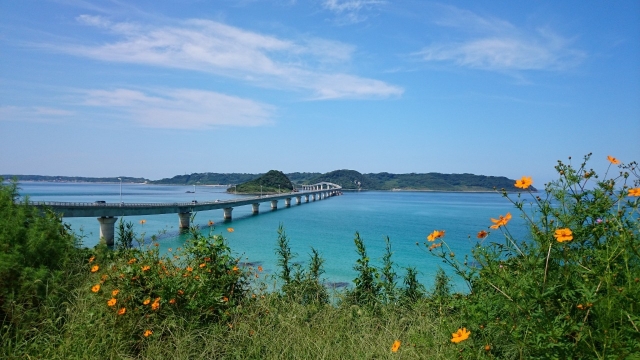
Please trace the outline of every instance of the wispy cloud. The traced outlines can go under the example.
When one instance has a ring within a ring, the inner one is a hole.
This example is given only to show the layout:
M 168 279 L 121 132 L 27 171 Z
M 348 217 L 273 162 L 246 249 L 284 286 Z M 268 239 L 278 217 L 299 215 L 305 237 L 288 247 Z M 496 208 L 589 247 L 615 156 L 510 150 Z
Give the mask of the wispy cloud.
M 270 105 L 214 92 L 188 89 L 166 90 L 161 90 L 145 92 L 137 90 L 123 89 L 113 90 L 88 90 L 83 95 L 83 105 L 95 107 L 103 107 L 113 109 L 121 109 L 129 119 L 146 127 L 184 129 L 205 129 L 220 126 L 258 126 L 269 124 L 275 108 Z
M 366 20 L 367 16 L 361 12 L 366 10 L 370 10 L 386 3 L 386 1 L 380 0 L 323 0 L 322 4 L 324 8 L 333 12 L 339 16 L 341 20 L 350 23 L 357 23 Z
M 572 47 L 572 41 L 557 34 L 548 28 L 542 27 L 532 29 L 520 28 L 504 20 L 492 17 L 484 17 L 469 11 L 460 9 L 450 6 L 437 6 L 439 16 L 433 20 L 436 25 L 455 29 L 458 33 L 449 34 L 454 39 L 447 42 L 436 42 L 422 49 L 418 54 L 424 61 L 435 61 L 452 63 L 458 66 L 493 71 L 551 70 L 564 69 L 575 65 L 586 57 L 586 53 Z
M 222 76 L 228 76 L 259 85 L 311 91 L 311 98 L 319 99 L 338 98 L 383 98 L 403 94 L 402 88 L 377 80 L 344 73 L 336 69 L 349 64 L 354 50 L 352 46 L 335 41 L 313 38 L 298 40 L 285 39 L 249 31 L 214 21 L 197 19 L 185 21 L 173 26 L 160 26 L 123 22 L 113 22 L 100 16 L 82 15 L 76 19 L 83 24 L 108 31 L 117 40 L 99 45 L 56 45 L 56 49 L 73 54 L 105 61 L 142 64 L 199 71 Z M 329 77 L 336 82 L 326 81 Z
M 10 106 L 0 106 L 0 121 L 13 121 L 36 122 L 57 122 L 67 117 L 73 116 L 75 112 L 58 108 L 31 106 L 32 107 Z

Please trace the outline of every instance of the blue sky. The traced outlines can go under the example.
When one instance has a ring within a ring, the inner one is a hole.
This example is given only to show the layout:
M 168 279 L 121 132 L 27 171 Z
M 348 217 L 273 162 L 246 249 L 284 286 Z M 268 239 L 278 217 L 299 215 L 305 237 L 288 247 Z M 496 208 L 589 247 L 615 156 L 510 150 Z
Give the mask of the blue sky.
M 561 1 L 458 1 L 312 0 L 164 1 L 20 0 L 0 3 L 0 173 L 83 176 L 138 176 L 154 179 L 195 172 L 265 172 L 269 170 L 323 172 L 339 169 L 400 173 L 420 172 L 469 173 L 510 177 L 533 176 L 535 186 L 555 178 L 553 167 L 558 159 L 579 158 L 593 151 L 592 167 L 605 170 L 607 154 L 626 162 L 640 159 L 640 1 Z

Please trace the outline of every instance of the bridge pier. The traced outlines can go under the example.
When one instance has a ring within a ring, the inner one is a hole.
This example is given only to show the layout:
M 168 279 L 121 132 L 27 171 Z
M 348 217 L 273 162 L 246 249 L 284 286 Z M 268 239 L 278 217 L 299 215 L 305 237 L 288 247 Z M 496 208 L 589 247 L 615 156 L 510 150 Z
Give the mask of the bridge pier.
M 304 195 L 305 201 L 307 204 L 309 201 L 309 195 Z
M 271 200 L 271 208 L 272 210 L 276 210 L 277 209 L 277 205 L 278 201 L 276 200 Z
M 253 203 L 255 204 L 252 204 L 252 213 L 254 214 L 258 214 L 259 212 L 259 205 L 261 204 L 257 203 Z
M 190 225 L 190 222 L 191 212 L 186 212 L 184 213 L 178 213 L 179 219 L 179 228 L 182 229 L 189 229 Z
M 291 198 L 287 198 L 283 199 L 285 200 L 285 207 L 290 207 L 291 203 Z
M 297 196 L 295 197 L 296 199 L 296 204 L 299 204 L 297 205 L 301 204 L 301 196 Z
M 100 217 L 96 219 L 100 222 L 100 238 L 104 239 L 108 246 L 114 246 L 114 225 L 117 219 L 116 217 Z
M 231 207 L 229 208 L 224 208 L 223 211 L 223 216 L 224 220 L 232 220 L 232 214 L 233 208 Z

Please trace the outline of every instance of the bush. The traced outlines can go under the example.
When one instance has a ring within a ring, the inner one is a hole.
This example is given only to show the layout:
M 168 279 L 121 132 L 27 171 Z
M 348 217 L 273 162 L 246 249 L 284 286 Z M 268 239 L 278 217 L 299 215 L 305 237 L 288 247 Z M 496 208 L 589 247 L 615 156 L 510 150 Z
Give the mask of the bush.
M 578 168 L 559 162 L 556 168 L 561 178 L 546 185 L 544 196 L 532 196 L 532 201 L 526 202 L 519 193 L 515 200 L 503 190 L 503 195 L 513 203 L 527 222 L 530 232 L 530 239 L 514 239 L 508 230 L 509 214 L 494 220 L 491 228 L 502 233 L 505 240 L 488 244 L 484 239 L 489 233 L 482 231 L 477 236 L 483 240 L 473 250 L 474 261 L 480 264 L 474 267 L 460 262 L 443 246 L 436 253 L 468 281 L 471 290 L 463 309 L 473 340 L 464 346 L 475 349 L 468 353 L 474 357 L 488 347 L 492 356 L 503 358 L 622 358 L 640 352 L 640 234 L 638 200 L 640 193 L 636 164 L 620 165 L 620 174 L 600 180 L 593 170 L 587 168 L 588 155 Z M 530 184 L 530 178 L 524 178 L 515 183 L 526 189 Z M 635 176 L 634 188 L 629 188 L 630 176 Z M 610 158 L 612 165 L 618 165 L 618 160 Z

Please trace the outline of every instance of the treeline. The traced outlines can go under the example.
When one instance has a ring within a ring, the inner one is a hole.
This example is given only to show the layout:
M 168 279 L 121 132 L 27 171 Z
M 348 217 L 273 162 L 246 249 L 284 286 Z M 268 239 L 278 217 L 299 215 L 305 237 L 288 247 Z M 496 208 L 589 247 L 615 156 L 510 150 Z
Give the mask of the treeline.
M 54 182 L 74 182 L 97 183 L 119 183 L 121 178 L 123 183 L 140 183 L 151 182 L 147 179 L 139 177 L 129 177 L 125 176 L 115 177 L 90 177 L 68 176 L 53 176 L 31 175 L 0 175 L 3 178 L 7 180 L 15 179 L 18 181 L 31 181 Z

